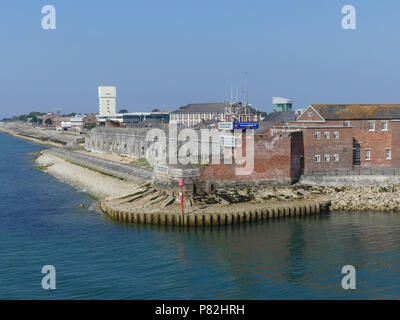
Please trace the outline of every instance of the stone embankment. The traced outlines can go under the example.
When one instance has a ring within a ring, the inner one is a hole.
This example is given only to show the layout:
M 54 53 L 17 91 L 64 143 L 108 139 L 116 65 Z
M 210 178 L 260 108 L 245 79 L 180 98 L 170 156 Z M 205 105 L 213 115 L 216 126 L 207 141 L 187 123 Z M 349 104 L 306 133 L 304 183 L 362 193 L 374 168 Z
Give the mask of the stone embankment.
M 369 211 L 392 212 L 396 212 L 400 211 L 400 185 L 376 186 L 369 186 L 359 187 L 355 186 L 351 187 L 320 186 L 312 185 L 302 185 L 297 188 L 303 188 L 309 196 L 313 195 L 316 197 L 324 197 L 331 200 L 331 210 L 358 211 Z
M 139 183 L 148 182 L 152 182 L 152 171 L 148 169 L 137 167 L 127 164 L 125 164 L 88 155 L 63 148 L 52 148 L 46 152 L 48 152 L 54 155 L 62 158 L 74 164 L 105 174 L 119 179 L 131 181 Z
M 393 212 L 400 212 L 400 185 L 393 185 L 391 186 L 360 187 L 352 188 L 331 188 L 336 190 L 331 193 L 332 210 L 361 211 L 370 211 Z

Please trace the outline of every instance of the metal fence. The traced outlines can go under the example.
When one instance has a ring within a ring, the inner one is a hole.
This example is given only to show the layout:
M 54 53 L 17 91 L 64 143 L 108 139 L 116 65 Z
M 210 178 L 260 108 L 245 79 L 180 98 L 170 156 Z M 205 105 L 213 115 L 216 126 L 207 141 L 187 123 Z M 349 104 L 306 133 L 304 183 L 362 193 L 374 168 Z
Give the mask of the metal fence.
M 374 175 L 400 175 L 400 168 L 378 167 L 373 167 L 369 168 L 362 168 L 347 170 L 340 169 L 330 170 L 321 169 L 317 170 L 307 170 L 302 174 L 305 176 L 317 176 L 321 175 L 332 176 L 341 176 Z

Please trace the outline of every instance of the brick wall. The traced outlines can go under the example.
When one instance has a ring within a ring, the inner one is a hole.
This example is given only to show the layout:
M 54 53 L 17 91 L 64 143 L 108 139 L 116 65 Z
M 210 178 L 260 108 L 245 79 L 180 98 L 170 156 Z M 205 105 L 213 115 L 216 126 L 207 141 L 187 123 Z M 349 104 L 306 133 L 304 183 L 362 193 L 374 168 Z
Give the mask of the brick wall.
M 396 121 L 387 120 L 387 130 L 382 130 L 382 122 L 386 120 L 330 120 L 322 123 L 317 118 L 315 122 L 310 120 L 310 122 L 292 122 L 291 124 L 301 125 L 308 129 L 304 130 L 312 130 L 307 127 L 321 127 L 321 136 L 325 129 L 322 128 L 332 126 L 343 126 L 344 121 L 346 121 L 352 129 L 353 141 L 352 149 L 356 147 L 356 143 L 361 145 L 360 154 L 360 164 L 356 163 L 357 167 L 389 167 L 400 166 L 400 151 L 396 146 L 396 142 L 400 136 L 397 132 L 400 130 L 400 124 Z M 337 150 L 337 146 L 332 139 L 332 132 L 331 139 L 326 141 L 327 146 L 316 141 L 314 143 L 312 138 L 305 145 L 305 153 L 310 157 L 311 153 L 315 154 L 318 148 L 324 148 L 329 151 L 329 147 Z M 333 164 L 325 165 L 320 164 L 315 166 L 315 169 L 319 168 L 324 169 L 324 167 L 329 168 L 336 168 Z M 391 149 L 392 155 L 390 160 L 386 158 L 386 149 Z M 305 168 L 313 168 L 310 159 L 306 160 Z M 370 130 L 369 124 L 371 121 L 375 122 L 375 130 Z M 344 169 L 348 165 L 346 156 L 346 163 L 338 166 Z M 370 161 L 366 157 L 366 151 L 370 150 Z M 304 120 L 308 117 L 304 114 L 302 118 Z M 322 150 L 321 154 L 326 151 Z M 324 140 L 322 135 L 321 139 Z
M 304 165 L 304 148 L 303 133 L 301 132 L 293 132 L 290 134 L 291 138 L 291 181 L 294 182 L 298 180 L 300 176 L 303 171 Z
M 396 168 L 400 168 L 400 121 L 389 121 L 389 126 L 391 130 L 391 138 L 392 158 L 391 163 L 392 167 Z
M 322 126 L 320 127 L 305 128 L 303 131 L 304 143 L 304 172 L 308 174 L 316 172 L 335 170 L 351 170 L 353 162 L 353 130 L 349 127 L 335 128 Z M 336 131 L 339 135 L 338 139 L 333 138 Z M 320 160 L 318 163 L 315 158 L 318 154 L 320 156 Z M 329 161 L 326 162 L 325 155 L 329 155 Z M 338 159 L 336 162 L 333 156 L 338 155 Z M 329 133 L 329 139 L 325 137 L 325 133 Z M 319 140 L 317 137 L 317 133 L 319 133 Z
M 300 131 L 292 138 L 291 133 L 278 134 L 272 137 L 260 136 L 255 136 L 254 168 L 253 172 L 247 175 L 237 175 L 236 170 L 237 166 L 235 160 L 233 165 L 225 164 L 211 164 L 201 169 L 200 179 L 204 181 L 218 181 L 225 182 L 229 181 L 236 182 L 267 181 L 271 181 L 285 183 L 291 183 L 293 178 L 297 178 L 300 171 L 301 160 L 300 160 L 303 148 L 302 145 L 302 135 Z M 291 151 L 293 147 L 295 157 L 293 161 Z

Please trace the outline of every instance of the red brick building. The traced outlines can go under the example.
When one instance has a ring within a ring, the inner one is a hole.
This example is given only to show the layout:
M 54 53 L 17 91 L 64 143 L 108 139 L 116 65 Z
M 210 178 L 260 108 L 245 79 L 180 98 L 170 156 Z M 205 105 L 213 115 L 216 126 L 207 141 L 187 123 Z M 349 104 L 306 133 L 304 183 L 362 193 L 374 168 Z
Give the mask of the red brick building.
M 390 167 L 395 168 L 400 166 L 400 148 L 396 142 L 400 136 L 400 105 L 338 105 L 318 104 L 308 106 L 295 122 L 290 122 L 289 127 L 296 127 L 304 132 L 304 153 L 305 159 L 304 168 L 306 172 L 318 170 L 348 170 L 367 167 Z
M 302 171 L 303 161 L 303 137 L 302 132 L 282 133 L 277 134 L 271 137 L 261 131 L 254 136 L 254 166 L 251 173 L 243 175 L 238 175 L 236 169 L 242 167 L 233 160 L 233 164 L 211 164 L 201 169 L 201 174 L 200 179 L 204 181 L 223 182 L 241 182 L 270 181 L 276 183 L 291 183 L 297 181 Z M 244 138 L 242 148 L 244 153 L 246 149 Z

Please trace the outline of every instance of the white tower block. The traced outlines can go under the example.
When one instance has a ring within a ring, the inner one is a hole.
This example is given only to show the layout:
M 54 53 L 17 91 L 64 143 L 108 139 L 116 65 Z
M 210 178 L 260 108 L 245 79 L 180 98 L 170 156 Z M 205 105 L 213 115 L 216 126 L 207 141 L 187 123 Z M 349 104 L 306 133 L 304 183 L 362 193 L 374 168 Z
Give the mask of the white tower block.
M 98 87 L 99 107 L 99 115 L 105 115 L 116 114 L 116 87 L 114 86 L 100 86 Z

